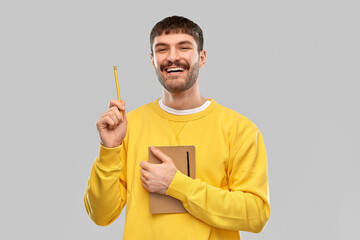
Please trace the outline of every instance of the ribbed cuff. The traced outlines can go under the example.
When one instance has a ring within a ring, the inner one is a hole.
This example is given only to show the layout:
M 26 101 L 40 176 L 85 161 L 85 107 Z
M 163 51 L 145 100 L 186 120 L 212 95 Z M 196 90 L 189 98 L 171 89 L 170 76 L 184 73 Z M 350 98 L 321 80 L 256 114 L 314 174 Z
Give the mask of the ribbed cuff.
M 194 181 L 195 180 L 187 176 L 179 171 L 178 170 L 167 190 L 166 195 L 168 195 L 180 200 L 182 203 L 186 203 L 186 197 L 190 195 L 191 191 Z
M 97 161 L 99 166 L 101 167 L 110 168 L 121 168 L 123 165 L 120 158 L 120 154 L 122 145 L 119 146 L 114 148 L 108 148 L 100 144 L 99 156 Z

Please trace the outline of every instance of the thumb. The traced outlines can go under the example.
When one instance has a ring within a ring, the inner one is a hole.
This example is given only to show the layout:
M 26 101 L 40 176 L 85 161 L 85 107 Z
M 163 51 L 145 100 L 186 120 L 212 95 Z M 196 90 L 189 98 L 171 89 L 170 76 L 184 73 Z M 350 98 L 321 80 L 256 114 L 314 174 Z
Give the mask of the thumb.
M 163 163 L 165 163 L 172 162 L 171 158 L 162 152 L 158 149 L 152 146 L 151 145 L 150 149 L 153 154 Z

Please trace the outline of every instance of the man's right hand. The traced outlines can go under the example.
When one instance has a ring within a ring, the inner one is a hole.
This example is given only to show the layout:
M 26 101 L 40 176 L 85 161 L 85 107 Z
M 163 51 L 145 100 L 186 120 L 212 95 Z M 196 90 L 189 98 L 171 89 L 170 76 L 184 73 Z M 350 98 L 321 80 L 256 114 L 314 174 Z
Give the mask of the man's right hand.
M 109 109 L 100 116 L 96 123 L 97 128 L 100 136 L 101 141 L 104 146 L 108 148 L 113 148 L 119 146 L 122 142 L 126 134 L 127 128 L 127 120 L 125 112 L 125 102 L 122 100 L 121 102 L 117 100 L 111 100 L 110 102 Z

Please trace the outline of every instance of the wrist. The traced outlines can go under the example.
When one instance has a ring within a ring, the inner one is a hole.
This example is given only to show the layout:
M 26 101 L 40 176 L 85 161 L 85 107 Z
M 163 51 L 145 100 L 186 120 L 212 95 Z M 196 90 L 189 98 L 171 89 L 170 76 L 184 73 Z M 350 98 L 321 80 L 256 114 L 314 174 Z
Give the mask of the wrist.
M 122 146 L 121 145 L 117 147 L 113 148 L 108 148 L 102 145 L 100 145 L 99 154 L 97 161 L 98 165 L 107 168 L 112 168 L 110 169 L 122 167 L 120 156 Z
M 167 185 L 166 190 L 168 189 L 174 178 L 178 170 L 179 169 L 175 169 L 175 170 L 169 173 L 167 180 Z
M 122 143 L 117 144 L 111 143 L 113 144 L 109 143 L 104 143 L 101 139 L 100 142 L 101 146 L 103 146 L 103 147 L 111 149 L 112 148 L 116 148 L 122 145 L 120 144 Z

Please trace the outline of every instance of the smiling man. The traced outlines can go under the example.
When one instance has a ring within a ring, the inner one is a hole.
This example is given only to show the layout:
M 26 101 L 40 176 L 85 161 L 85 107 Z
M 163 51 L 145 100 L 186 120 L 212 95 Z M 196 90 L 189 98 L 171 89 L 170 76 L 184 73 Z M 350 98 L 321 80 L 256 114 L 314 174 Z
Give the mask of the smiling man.
M 195 39 L 190 35 L 183 33 L 162 35 L 155 38 L 153 43 L 154 53 L 151 54 L 151 58 L 158 78 L 164 89 L 171 93 L 178 93 L 183 92 L 189 89 L 197 82 L 199 69 L 204 65 L 206 57 L 206 53 L 204 50 L 198 51 Z
M 203 48 L 203 34 L 201 28 L 189 19 L 173 16 L 164 19 L 156 24 L 150 34 L 151 53 L 150 57 L 157 76 L 163 88 L 162 98 L 125 114 L 125 101 L 110 100 L 109 109 L 101 115 L 97 122 L 97 126 L 101 141 L 99 155 L 93 165 L 84 198 L 86 210 L 92 220 L 99 225 L 108 225 L 118 217 L 126 203 L 126 219 L 123 239 L 236 239 L 240 239 L 239 231 L 259 232 L 264 228 L 270 213 L 266 154 L 262 135 L 258 128 L 247 118 L 217 103 L 211 98 L 206 99 L 201 96 L 198 83 L 199 69 L 204 66 L 206 59 L 206 52 Z M 154 146 L 181 146 L 194 144 L 196 153 L 196 179 L 192 179 L 178 170 L 170 157 L 166 155 Z M 151 214 L 149 210 L 149 192 L 168 195 L 180 200 L 187 212 L 183 213 Z M 161 164 L 148 163 L 148 146 L 156 157 L 161 160 Z

